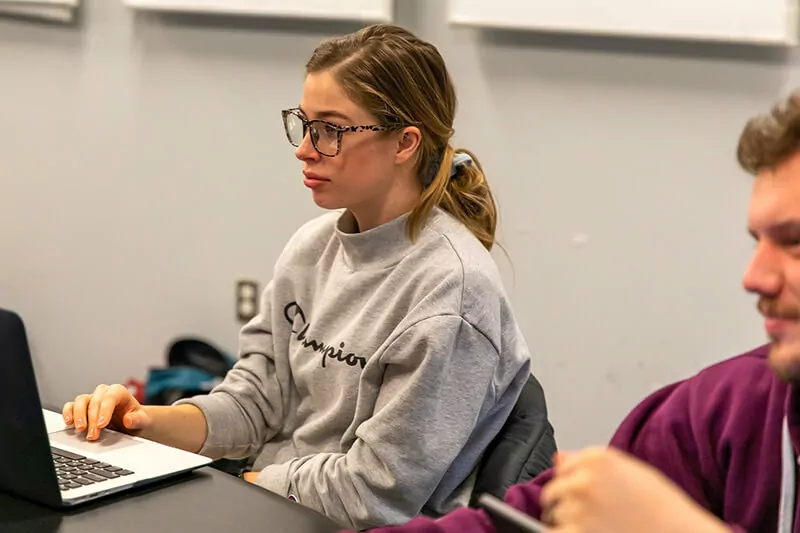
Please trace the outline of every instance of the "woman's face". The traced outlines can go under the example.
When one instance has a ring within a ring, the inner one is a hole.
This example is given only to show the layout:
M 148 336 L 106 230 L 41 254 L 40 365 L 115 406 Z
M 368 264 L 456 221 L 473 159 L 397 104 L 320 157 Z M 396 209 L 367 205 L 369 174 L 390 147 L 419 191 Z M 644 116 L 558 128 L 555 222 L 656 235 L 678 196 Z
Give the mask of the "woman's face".
M 395 189 L 404 185 L 398 174 L 398 168 L 409 162 L 408 145 L 408 130 L 417 128 L 405 128 L 397 131 L 381 132 L 365 130 L 342 132 L 338 155 L 326 157 L 314 148 L 310 133 L 307 131 L 295 153 L 301 162 L 305 185 L 311 190 L 315 203 L 322 208 L 331 209 L 346 208 L 355 213 L 369 213 L 381 210 L 383 205 L 390 200 Z M 324 120 L 339 126 L 368 126 L 377 125 L 376 118 L 349 98 L 331 73 L 325 71 L 307 75 L 298 114 L 307 120 Z M 336 131 L 317 124 L 320 135 L 317 140 L 318 147 L 325 153 L 336 153 Z M 294 119 L 295 126 L 302 128 L 302 124 Z

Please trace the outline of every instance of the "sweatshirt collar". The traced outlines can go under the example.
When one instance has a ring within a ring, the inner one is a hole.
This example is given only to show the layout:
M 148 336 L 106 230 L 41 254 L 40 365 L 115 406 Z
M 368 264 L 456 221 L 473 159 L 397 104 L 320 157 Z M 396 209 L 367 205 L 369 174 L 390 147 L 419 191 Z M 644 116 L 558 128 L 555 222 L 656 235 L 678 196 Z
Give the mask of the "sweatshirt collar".
M 353 270 L 383 269 L 397 264 L 411 249 L 413 245 L 407 234 L 407 222 L 409 214 L 405 214 L 382 225 L 364 232 L 357 232 L 357 222 L 350 211 L 345 211 L 340 217 L 337 223 L 336 233 L 342 245 L 346 264 Z

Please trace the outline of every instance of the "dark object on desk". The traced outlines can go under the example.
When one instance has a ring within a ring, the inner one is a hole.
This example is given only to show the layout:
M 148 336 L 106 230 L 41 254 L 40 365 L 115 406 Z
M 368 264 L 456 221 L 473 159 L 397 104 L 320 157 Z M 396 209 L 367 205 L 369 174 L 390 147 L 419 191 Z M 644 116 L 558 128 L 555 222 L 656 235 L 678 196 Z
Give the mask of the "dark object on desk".
M 553 428 L 549 421 L 545 396 L 542 386 L 532 374 L 525 385 L 507 422 L 486 450 L 479 469 L 471 505 L 475 506 L 479 495 L 486 493 L 502 499 L 510 486 L 519 483 L 529 481 L 552 466 L 552 458 L 557 449 Z
M 210 468 L 206 468 L 148 488 L 138 489 L 69 511 L 55 511 L 0 492 L 0 532 L 19 533 L 118 533 L 218 533 L 229 530 L 239 533 L 334 533 L 342 529 L 327 518 L 308 508 L 241 480 Z
M 499 499 L 487 494 L 483 494 L 478 499 L 478 506 L 484 510 L 491 520 L 493 525 L 498 533 L 546 533 L 546 526 L 537 520 L 514 508 L 506 504 Z

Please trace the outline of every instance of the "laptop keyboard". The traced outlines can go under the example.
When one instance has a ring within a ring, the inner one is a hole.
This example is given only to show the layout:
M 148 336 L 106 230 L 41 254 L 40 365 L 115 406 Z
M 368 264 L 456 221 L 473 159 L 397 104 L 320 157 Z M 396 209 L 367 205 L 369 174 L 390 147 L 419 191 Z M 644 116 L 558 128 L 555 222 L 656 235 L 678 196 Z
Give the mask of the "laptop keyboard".
M 60 489 L 66 491 L 106 481 L 133 474 L 134 473 L 128 470 L 56 448 L 51 447 Z

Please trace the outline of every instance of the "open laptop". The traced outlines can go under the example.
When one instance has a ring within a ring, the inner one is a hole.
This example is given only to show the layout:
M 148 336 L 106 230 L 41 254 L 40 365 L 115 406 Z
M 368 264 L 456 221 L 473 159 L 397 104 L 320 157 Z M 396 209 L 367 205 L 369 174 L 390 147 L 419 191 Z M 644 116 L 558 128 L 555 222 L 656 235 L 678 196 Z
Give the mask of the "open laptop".
M 52 507 L 68 507 L 211 464 L 210 459 L 143 439 L 104 429 L 97 441 L 86 441 L 84 434 L 66 427 L 60 414 L 42 409 L 24 324 L 15 312 L 0 309 L 0 489 Z

